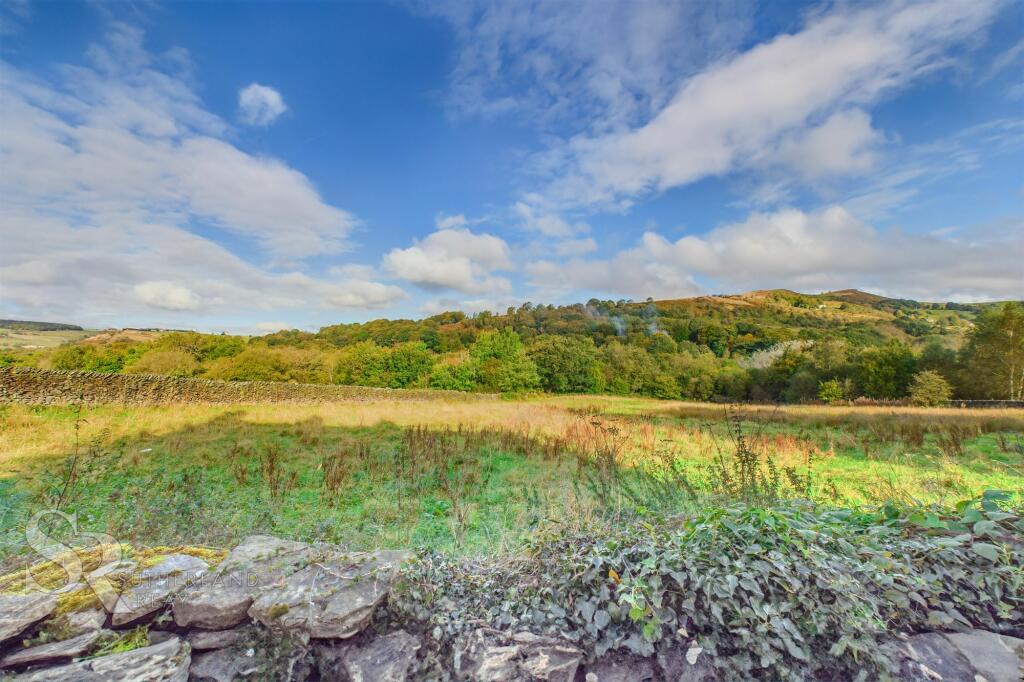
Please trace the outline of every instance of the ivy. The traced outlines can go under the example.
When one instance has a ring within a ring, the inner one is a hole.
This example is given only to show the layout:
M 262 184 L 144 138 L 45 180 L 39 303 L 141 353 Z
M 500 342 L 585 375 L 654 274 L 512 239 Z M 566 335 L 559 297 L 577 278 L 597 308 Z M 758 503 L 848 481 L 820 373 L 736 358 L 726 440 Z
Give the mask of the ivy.
M 792 502 L 770 509 L 740 504 L 709 509 L 694 517 L 580 528 L 553 527 L 538 535 L 525 557 L 460 562 L 425 550 L 407 571 L 392 607 L 427 621 L 439 638 L 456 638 L 482 622 L 500 629 L 527 629 L 568 639 L 596 656 L 622 647 L 648 657 L 661 645 L 702 647 L 725 678 L 804 679 L 809 673 L 851 680 L 858 674 L 884 678 L 890 665 L 880 641 L 895 632 L 976 627 L 997 631 L 1024 626 L 1024 520 L 1001 505 L 1009 498 L 993 491 L 948 512 L 932 508 L 820 509 Z

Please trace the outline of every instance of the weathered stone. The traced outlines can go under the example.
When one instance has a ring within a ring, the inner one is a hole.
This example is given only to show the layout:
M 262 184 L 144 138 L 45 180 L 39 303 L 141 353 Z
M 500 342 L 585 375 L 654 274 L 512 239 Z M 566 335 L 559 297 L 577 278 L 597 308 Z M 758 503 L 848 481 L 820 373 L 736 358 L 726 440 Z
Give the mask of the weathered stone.
M 278 628 L 316 638 L 348 638 L 362 630 L 379 604 L 385 599 L 400 562 L 406 558 L 407 553 L 390 551 L 338 555 L 315 562 L 281 581 L 280 585 L 271 587 L 261 592 L 249 609 L 249 616 L 271 628 Z
M 398 631 L 374 639 L 365 644 L 348 648 L 341 659 L 350 682 L 406 682 L 409 671 L 415 661 L 417 652 L 421 646 L 418 638 L 404 631 Z
M 129 560 L 118 560 L 104 564 L 86 576 L 86 583 L 98 599 L 103 607 L 108 613 L 113 611 L 116 607 L 122 590 L 123 583 L 128 581 L 137 569 L 137 562 Z
M 649 659 L 629 654 L 611 654 L 592 664 L 586 666 L 586 674 L 585 679 L 589 682 L 653 682 L 657 677 L 654 667 Z
M 206 574 L 198 582 L 179 593 L 173 604 L 175 622 L 182 627 L 194 626 L 214 630 L 229 629 L 245 621 L 249 609 L 257 595 L 263 590 L 275 585 L 282 585 L 285 578 L 315 558 L 315 551 L 306 544 L 274 538 L 270 536 L 256 535 L 247 538 L 231 552 L 216 570 Z
M 200 630 L 193 630 L 187 635 L 187 639 L 194 651 L 205 651 L 226 648 L 236 644 L 252 629 L 246 626 L 227 630 L 214 631 Z
M 521 663 L 521 668 L 534 678 L 551 682 L 572 682 L 582 658 L 582 652 L 574 647 L 563 645 L 545 645 L 531 648 L 526 655 L 526 660 Z
M 221 649 L 195 655 L 190 668 L 190 679 L 196 682 L 229 682 L 256 674 L 259 670 L 254 650 L 237 651 L 229 649 Z
M 112 611 L 111 617 L 113 626 L 121 626 L 143 618 L 163 608 L 172 596 L 202 577 L 209 568 L 207 562 L 186 554 L 174 554 L 165 558 L 153 566 L 132 577 L 131 583 L 120 595 Z
M 19 595 L 0 595 L 0 643 L 21 634 L 30 626 L 48 616 L 54 611 L 57 605 L 57 597 L 51 594 L 43 593 L 30 593 Z
M 189 666 L 191 658 L 189 645 L 179 638 L 173 638 L 160 644 L 102 657 L 54 667 L 13 677 L 19 682 L 133 682 L 187 682 Z
M 974 670 L 966 659 L 949 640 L 939 633 L 923 633 L 907 638 L 898 648 L 903 657 L 896 672 L 897 678 L 909 682 L 929 681 L 956 682 L 976 682 Z
M 1019 659 L 1017 654 L 998 634 L 980 630 L 973 630 L 968 632 L 956 633 L 948 633 L 944 635 L 966 659 L 976 672 L 985 678 L 986 682 L 1018 682 L 1024 678 L 1024 660 Z
M 289 682 L 309 679 L 312 670 L 309 659 L 309 650 L 303 645 L 292 640 L 254 641 L 198 654 L 194 658 L 190 674 L 192 682 L 228 682 L 232 680 L 272 680 L 276 682 Z M 321 677 L 326 680 L 340 678 Z
M 670 642 L 664 643 L 659 647 L 656 658 L 664 679 L 668 682 L 716 682 L 719 678 L 712 664 L 710 656 L 706 652 L 698 651 L 699 647 L 694 648 L 694 642 Z
M 461 678 L 484 682 L 510 682 L 522 680 L 547 680 L 551 682 L 569 682 L 574 679 L 582 657 L 581 651 L 555 639 L 524 632 L 511 635 L 499 632 L 480 630 L 473 631 L 462 647 L 458 647 L 456 670 Z
M 132 576 L 129 584 L 122 593 L 112 613 L 112 623 L 116 626 L 123 625 L 147 616 L 164 607 L 172 596 L 203 576 L 209 568 L 206 562 L 196 557 L 185 554 L 175 554 L 166 557 L 156 564 Z
M 471 678 L 482 682 L 507 682 L 518 678 L 518 660 L 521 656 L 520 647 L 512 644 L 512 646 L 492 646 L 482 650 L 479 663 Z
M 66 640 L 47 643 L 15 651 L 0 660 L 0 667 L 7 668 L 47 663 L 68 661 L 89 651 L 104 631 L 95 629 L 88 632 Z
M 81 634 L 102 628 L 106 620 L 106 613 L 98 609 L 91 609 L 83 611 L 68 613 L 65 617 L 67 632 L 74 635 Z

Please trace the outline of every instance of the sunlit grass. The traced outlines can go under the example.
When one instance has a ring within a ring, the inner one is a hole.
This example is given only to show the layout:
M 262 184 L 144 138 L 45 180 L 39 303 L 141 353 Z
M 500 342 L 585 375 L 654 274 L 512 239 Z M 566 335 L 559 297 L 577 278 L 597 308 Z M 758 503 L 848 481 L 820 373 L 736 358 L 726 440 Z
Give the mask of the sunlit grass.
M 77 513 L 81 529 L 108 533 L 119 541 L 142 545 L 200 544 L 223 547 L 254 531 L 340 543 L 355 548 L 428 546 L 459 552 L 487 552 L 515 546 L 539 524 L 584 518 L 599 505 L 580 475 L 582 462 L 613 441 L 618 465 L 627 470 L 672 466 L 685 470 L 699 486 L 709 464 L 732 449 L 723 406 L 610 397 L 570 396 L 516 401 L 403 403 L 385 402 L 300 406 L 290 405 L 43 408 L 8 406 L 0 409 L 0 528 L 9 546 L 3 553 L 17 555 L 20 529 L 31 512 L 61 500 L 65 511 Z M 814 498 L 835 505 L 877 504 L 887 500 L 949 505 L 992 488 L 1024 494 L 1024 441 L 1021 411 L 789 407 L 742 409 L 744 435 L 779 466 L 812 473 Z M 406 426 L 486 431 L 492 435 L 422 463 L 402 458 Z M 71 485 L 67 485 L 69 456 L 80 453 Z M 334 467 L 335 482 L 328 486 L 325 467 Z

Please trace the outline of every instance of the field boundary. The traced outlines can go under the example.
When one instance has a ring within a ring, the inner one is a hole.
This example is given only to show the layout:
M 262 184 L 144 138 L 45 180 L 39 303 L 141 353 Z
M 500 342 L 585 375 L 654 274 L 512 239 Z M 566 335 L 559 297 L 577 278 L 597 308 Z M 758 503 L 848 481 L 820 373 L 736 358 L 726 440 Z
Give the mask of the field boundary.
M 0 367 L 0 403 L 15 403 L 31 405 L 100 404 L 149 405 L 183 404 L 238 404 L 261 403 L 310 404 L 340 402 L 359 402 L 384 401 L 417 402 L 443 400 L 466 402 L 497 399 L 496 395 L 425 389 L 397 389 L 321 384 L 306 384 L 254 381 L 222 381 L 154 375 L 47 370 L 22 367 Z

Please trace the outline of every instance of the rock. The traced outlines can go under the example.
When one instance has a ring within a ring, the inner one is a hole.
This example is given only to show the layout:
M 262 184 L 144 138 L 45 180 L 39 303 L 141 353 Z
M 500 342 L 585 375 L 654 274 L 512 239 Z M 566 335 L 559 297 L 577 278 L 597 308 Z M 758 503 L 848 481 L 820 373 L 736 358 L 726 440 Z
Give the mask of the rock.
M 974 670 L 966 659 L 948 639 L 939 633 L 923 633 L 908 638 L 898 646 L 899 655 L 903 657 L 898 663 L 898 670 L 894 671 L 898 679 L 910 682 L 976 682 Z
M 192 682 L 229 682 L 233 680 L 264 680 L 278 682 L 287 682 L 309 679 L 311 672 L 308 649 L 303 645 L 287 638 L 261 640 L 257 636 L 251 641 L 241 642 L 229 647 L 198 654 L 194 658 L 190 673 Z M 320 678 L 325 680 L 340 678 Z
M 473 632 L 459 651 L 456 668 L 460 678 L 483 682 L 508 682 L 520 680 L 546 680 L 550 682 L 570 682 L 574 679 L 582 657 L 581 651 L 555 639 L 536 635 L 528 632 L 521 632 L 514 635 L 481 629 Z
M 592 664 L 586 666 L 586 674 L 585 679 L 589 682 L 653 682 L 658 677 L 650 660 L 631 654 L 611 654 Z
M 98 609 L 91 609 L 83 611 L 68 613 L 65 617 L 68 632 L 74 635 L 80 634 L 102 628 L 106 620 L 106 613 Z
M 563 645 L 543 645 L 529 650 L 526 654 L 526 660 L 520 664 L 523 669 L 534 678 L 551 682 L 573 682 L 576 672 L 582 658 L 582 652 L 574 647 Z
M 974 630 L 960 633 L 945 633 L 945 638 L 952 643 L 974 669 L 979 674 L 988 682 L 1018 682 L 1024 678 L 1024 662 L 1001 635 L 981 630 Z
M 187 682 L 189 666 L 191 659 L 189 645 L 179 638 L 173 638 L 163 643 L 129 651 L 18 675 L 13 678 L 19 682 L 133 682 Z
M 86 576 L 86 582 L 107 612 L 111 612 L 116 606 L 120 597 L 122 584 L 132 576 L 136 570 L 138 565 L 135 561 L 127 560 L 118 560 L 104 564 Z
M 409 671 L 416 659 L 416 655 L 421 645 L 418 638 L 404 631 L 397 631 L 384 636 L 378 637 L 365 644 L 348 648 L 342 658 L 342 664 L 351 682 L 406 682 Z
M 706 652 L 698 651 L 699 647 L 695 647 L 695 641 L 679 642 L 672 641 L 666 642 L 659 646 L 656 659 L 662 675 L 667 682 L 716 682 L 719 678 L 711 662 L 711 658 Z
M 174 554 L 165 558 L 153 566 L 132 577 L 131 583 L 120 595 L 111 613 L 113 626 L 121 626 L 139 620 L 163 608 L 172 596 L 202 577 L 210 567 L 205 561 L 186 554 Z
M 227 648 L 236 644 L 252 629 L 246 626 L 227 630 L 214 631 L 198 630 L 191 631 L 187 636 L 188 641 L 194 651 L 204 651 Z
M 88 652 L 104 632 L 100 629 L 95 629 L 72 638 L 61 641 L 52 642 L 18 650 L 4 657 L 0 662 L 0 667 L 7 668 L 38 664 L 69 661 Z
M 206 574 L 198 582 L 179 593 L 173 604 L 175 622 L 182 627 L 193 626 L 213 630 L 229 629 L 243 622 L 252 603 L 261 590 L 277 584 L 283 584 L 283 579 L 305 565 L 315 557 L 315 552 L 309 545 L 279 539 L 268 536 L 249 536 L 213 571 Z
M 400 563 L 408 556 L 405 552 L 379 551 L 370 553 L 340 554 L 313 563 L 283 580 L 280 585 L 263 590 L 252 604 L 248 612 L 251 617 L 269 628 L 281 629 L 314 638 L 348 638 L 362 630 L 379 604 L 385 599 Z
M 473 679 L 483 682 L 505 682 L 509 680 L 517 679 L 518 663 L 520 656 L 520 650 L 518 646 L 498 646 L 488 647 L 483 650 L 480 662 L 473 674 Z
M 253 675 L 259 672 L 260 668 L 255 658 L 255 651 L 251 649 L 240 651 L 236 651 L 229 649 L 222 649 L 196 655 L 193 659 L 190 670 L 190 680 L 197 682 L 228 682 Z
M 58 599 L 55 595 L 44 593 L 31 593 L 15 595 L 0 595 L 0 644 L 24 632 L 28 627 L 52 614 L 56 607 Z

